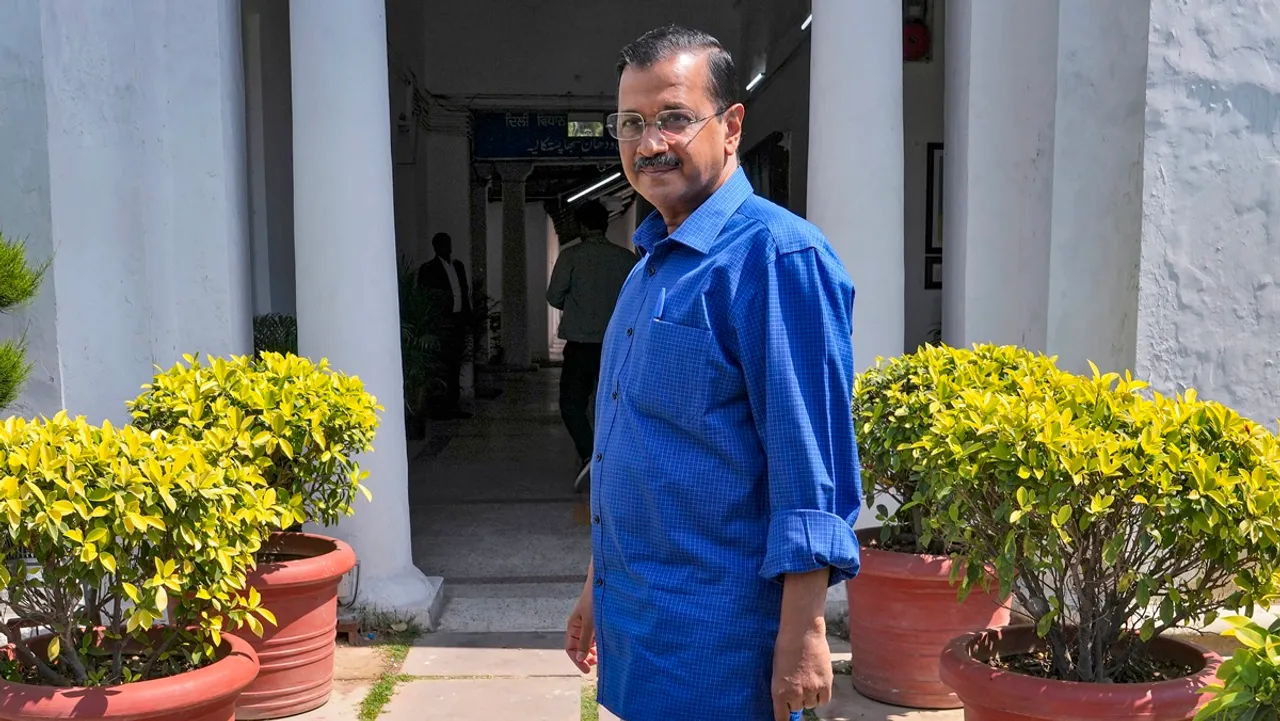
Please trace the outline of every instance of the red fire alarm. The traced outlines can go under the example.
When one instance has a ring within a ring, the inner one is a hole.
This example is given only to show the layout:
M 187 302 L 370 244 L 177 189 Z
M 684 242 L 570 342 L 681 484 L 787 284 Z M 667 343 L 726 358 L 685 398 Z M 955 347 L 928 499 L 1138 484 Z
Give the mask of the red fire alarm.
M 907 62 L 921 61 L 928 56 L 931 44 L 929 28 L 927 24 L 918 20 L 904 22 L 903 31 L 903 59 Z

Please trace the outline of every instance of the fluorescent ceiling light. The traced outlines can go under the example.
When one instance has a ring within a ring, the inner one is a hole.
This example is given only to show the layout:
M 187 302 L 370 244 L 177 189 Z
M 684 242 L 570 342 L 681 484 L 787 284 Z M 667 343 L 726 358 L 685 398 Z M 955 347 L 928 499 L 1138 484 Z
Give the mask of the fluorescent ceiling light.
M 580 198 L 592 192 L 609 184 L 622 176 L 622 172 L 616 172 L 611 175 L 581 191 L 569 197 L 566 202 L 571 203 Z
M 812 22 L 813 17 L 810 13 L 801 25 L 801 31 L 805 30 L 809 27 Z
M 761 82 L 764 78 L 764 73 L 760 71 L 746 86 L 746 90 L 749 92 Z

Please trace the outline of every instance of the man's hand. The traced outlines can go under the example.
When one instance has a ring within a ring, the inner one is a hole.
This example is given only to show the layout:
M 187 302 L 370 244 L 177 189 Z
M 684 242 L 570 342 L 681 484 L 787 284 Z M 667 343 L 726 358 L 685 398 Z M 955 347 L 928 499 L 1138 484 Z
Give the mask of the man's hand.
M 830 657 L 830 650 L 825 634 L 825 628 L 819 628 L 803 633 L 780 633 L 775 648 L 773 668 L 772 693 L 775 720 L 788 721 L 792 713 L 807 708 L 817 708 L 830 702 L 833 686 L 833 672 Z
M 824 610 L 829 571 L 825 569 L 812 573 L 787 576 L 785 580 L 781 621 L 774 652 L 771 691 L 776 721 L 789 721 L 793 712 L 825 705 L 830 702 L 833 688 L 833 673 L 826 633 Z
M 589 567 L 587 582 L 567 620 L 565 640 L 565 652 L 582 673 L 589 673 L 592 666 L 597 665 L 597 653 L 594 628 L 593 599 L 591 587 L 592 579 L 592 571 Z

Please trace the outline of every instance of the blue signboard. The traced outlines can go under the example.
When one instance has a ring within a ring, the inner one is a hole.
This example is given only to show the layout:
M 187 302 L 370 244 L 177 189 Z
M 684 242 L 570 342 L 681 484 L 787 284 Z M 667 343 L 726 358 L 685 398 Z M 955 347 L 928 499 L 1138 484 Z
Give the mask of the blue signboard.
M 619 159 L 617 141 L 606 134 L 600 137 L 569 137 L 568 112 L 491 112 L 474 114 L 472 119 L 473 157 L 478 160 L 527 159 Z

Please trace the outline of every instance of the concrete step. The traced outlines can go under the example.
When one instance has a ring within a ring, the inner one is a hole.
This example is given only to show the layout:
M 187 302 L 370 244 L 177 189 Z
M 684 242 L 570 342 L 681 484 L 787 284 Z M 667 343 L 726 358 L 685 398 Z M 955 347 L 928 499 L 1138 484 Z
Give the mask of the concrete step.
M 582 578 L 567 581 L 543 583 L 445 584 L 448 597 L 438 630 L 443 633 L 558 632 L 562 633 L 567 618 L 582 589 Z

